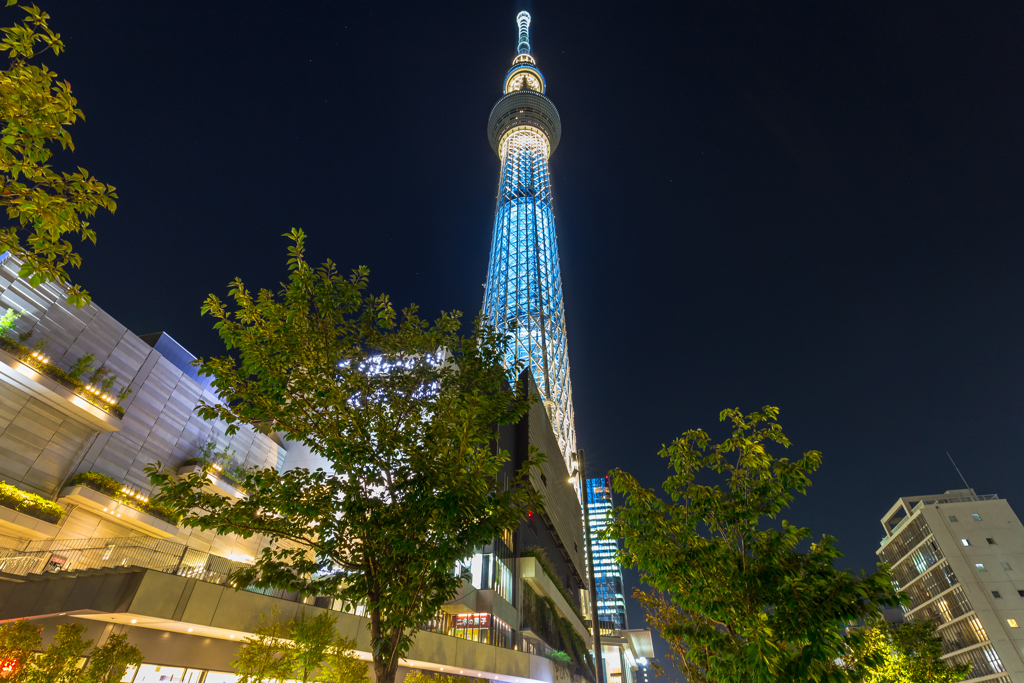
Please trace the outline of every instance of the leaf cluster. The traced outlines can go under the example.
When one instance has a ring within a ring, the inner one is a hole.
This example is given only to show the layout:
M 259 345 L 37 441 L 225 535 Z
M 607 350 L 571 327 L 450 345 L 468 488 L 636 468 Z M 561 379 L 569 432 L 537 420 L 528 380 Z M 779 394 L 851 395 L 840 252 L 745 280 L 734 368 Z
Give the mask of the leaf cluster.
M 551 581 L 558 589 L 567 603 L 582 624 L 586 622 L 579 610 L 575 601 L 570 594 L 559 577 L 559 573 L 552 562 L 544 549 L 538 546 L 526 546 L 520 550 L 520 557 L 532 557 L 536 559 Z
M 124 416 L 124 409 L 115 403 L 111 404 L 86 389 L 83 382 L 62 369 L 53 363 L 45 362 L 32 355 L 33 351 L 43 351 L 49 341 L 41 338 L 31 349 L 18 342 L 0 333 L 0 348 L 14 356 L 40 373 L 49 377 L 99 408 L 120 418 Z M 125 387 L 117 396 L 118 402 L 131 393 L 131 388 Z
M 301 613 L 298 619 L 286 622 L 280 620 L 275 607 L 269 618 L 263 613 L 253 635 L 242 641 L 232 663 L 239 677 L 239 683 L 262 683 L 273 680 L 293 680 L 320 683 L 359 683 L 366 679 L 367 665 L 356 657 L 354 651 L 355 642 L 337 634 L 335 629 L 336 617 L 326 610 L 312 617 L 308 612 Z
M 138 667 L 144 659 L 140 650 L 127 642 L 127 634 L 112 634 L 102 646 L 95 648 L 88 654 L 88 666 L 80 667 L 81 661 L 94 642 L 81 638 L 87 627 L 79 622 L 58 625 L 54 642 L 40 654 L 33 656 L 33 652 L 41 646 L 41 630 L 25 620 L 9 621 L 0 627 L 0 661 L 12 661 L 16 664 L 3 680 L 8 683 L 114 683 L 122 679 L 129 667 Z
M 914 620 L 895 626 L 878 619 L 867 626 L 860 629 L 861 637 L 843 661 L 843 668 L 849 672 L 852 680 L 862 683 L 956 683 L 965 679 L 972 668 L 969 664 L 951 666 L 941 658 L 944 653 L 941 638 L 937 635 L 934 624 L 928 620 Z
M 69 486 L 84 486 L 104 494 L 123 504 L 171 523 L 177 523 L 178 512 L 154 499 L 143 501 L 127 494 L 121 489 L 125 488 L 121 483 L 109 476 L 95 471 L 87 471 L 76 474 L 69 482 Z
M 391 680 L 419 625 L 428 622 L 462 585 L 455 564 L 505 530 L 515 527 L 525 510 L 540 504 L 526 477 L 536 458 L 504 486 L 496 477 L 510 454 L 495 447 L 497 425 L 517 422 L 528 410 L 532 398 L 510 388 L 501 360 L 509 339 L 478 323 L 470 337 L 460 337 L 460 313 L 444 313 L 433 323 L 422 318 L 414 305 L 397 312 L 386 295 L 368 294 L 368 270 L 362 266 L 345 277 L 330 260 L 315 268 L 305 261 L 305 234 L 295 229 L 289 235 L 288 279 L 279 292 L 253 291 L 238 279 L 230 285 L 228 302 L 211 294 L 201 310 L 212 318 L 229 355 L 198 361 L 199 372 L 209 377 L 222 402 L 200 403 L 200 417 L 226 421 L 230 435 L 245 423 L 304 444 L 331 463 L 328 470 L 250 468 L 241 471 L 246 498 L 236 501 L 203 490 L 204 480 L 197 473 L 177 481 L 157 463 L 148 470 L 164 501 L 182 514 L 182 524 L 247 537 L 257 534 L 274 540 L 250 566 L 233 577 L 239 586 L 275 587 L 367 605 L 377 681 Z
M 872 575 L 859 577 L 833 567 L 840 554 L 832 537 L 826 535 L 803 551 L 811 531 L 777 519 L 798 493 L 805 494 L 812 474 L 821 463 L 821 453 L 809 450 L 798 459 L 775 458 L 767 451 L 770 444 L 786 448 L 792 445 L 776 421 L 778 409 L 770 406 L 746 416 L 737 409 L 721 411 L 720 420 L 732 422 L 731 436 L 716 445 L 704 430 L 690 430 L 659 452 L 673 471 L 662 486 L 668 500 L 643 487 L 630 475 L 617 469 L 613 475 L 615 490 L 625 495 L 625 505 L 616 508 L 606 536 L 624 538 L 623 563 L 639 567 L 643 580 L 656 590 L 634 593 L 648 613 L 648 620 L 673 647 L 669 657 L 690 681 L 842 681 L 847 675 L 834 664 L 861 635 L 846 635 L 845 626 L 878 614 L 879 605 L 899 605 L 886 565 Z
M 4 482 L 0 482 L 0 505 L 50 523 L 57 523 L 65 513 L 64 508 L 52 501 L 47 500 L 38 495 L 27 492 Z
M 64 50 L 63 40 L 49 26 L 50 16 L 34 5 L 22 7 L 26 15 L 22 23 L 2 29 L 0 52 L 6 52 L 9 59 L 8 68 L 0 73 L 0 205 L 5 207 L 9 223 L 0 228 L 0 251 L 8 251 L 22 262 L 18 276 L 27 278 L 33 287 L 50 281 L 69 285 L 68 267 L 78 267 L 82 261 L 67 237 L 73 235 L 95 243 L 96 235 L 88 220 L 101 208 L 115 212 L 117 196 L 114 187 L 100 182 L 81 167 L 71 173 L 55 171 L 50 162 L 57 145 L 64 150 L 75 150 L 68 127 L 84 116 L 67 81 L 59 81 L 56 74 L 44 64 L 34 63 L 47 52 L 57 55 Z M 67 304 L 81 307 L 89 302 L 89 295 L 76 285 L 67 288 Z M 16 4 L 16 0 L 7 0 L 8 7 Z

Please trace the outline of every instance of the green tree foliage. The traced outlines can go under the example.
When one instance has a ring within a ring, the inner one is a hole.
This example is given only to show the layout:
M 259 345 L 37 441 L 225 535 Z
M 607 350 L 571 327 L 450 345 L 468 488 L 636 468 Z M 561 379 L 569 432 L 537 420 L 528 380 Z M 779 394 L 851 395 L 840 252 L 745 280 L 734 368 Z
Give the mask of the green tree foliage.
M 881 620 L 876 620 L 873 624 L 862 630 L 862 638 L 854 649 L 845 659 L 844 665 L 851 675 L 851 679 L 860 683 L 956 683 L 965 679 L 970 670 L 970 664 L 951 666 L 941 659 L 943 651 L 941 638 L 936 634 L 934 624 L 927 620 L 915 620 L 893 627 Z
M 81 638 L 86 629 L 85 625 L 79 622 L 58 625 L 54 642 L 40 655 L 32 659 L 31 670 L 26 680 L 32 683 L 81 683 L 83 673 L 79 665 L 86 650 L 92 645 L 92 641 Z
M 387 296 L 367 294 L 368 269 L 359 268 L 346 278 L 330 260 L 316 268 L 305 261 L 303 232 L 292 230 L 288 264 L 289 277 L 281 292 L 251 291 L 239 279 L 230 284 L 230 304 L 211 294 L 203 306 L 231 354 L 198 363 L 224 402 L 200 404 L 200 417 L 227 421 L 231 434 L 243 423 L 302 442 L 328 460 L 333 471 L 296 469 L 279 474 L 274 468 L 245 470 L 243 486 L 249 496 L 235 502 L 202 490 L 204 479 L 196 474 L 177 482 L 158 464 L 149 469 L 152 482 L 162 488 L 162 499 L 183 513 L 182 525 L 248 537 L 257 534 L 291 543 L 265 548 L 252 566 L 232 577 L 239 585 L 272 586 L 362 603 L 367 609 L 376 681 L 390 683 L 420 624 L 434 617 L 442 604 L 454 597 L 462 584 L 455 563 L 505 530 L 514 528 L 526 510 L 540 504 L 527 479 L 532 460 L 504 487 L 496 477 L 510 454 L 493 447 L 497 424 L 515 423 L 529 408 L 530 397 L 510 390 L 501 359 L 509 340 L 478 324 L 470 337 L 460 338 L 460 313 L 444 313 L 433 324 L 421 318 L 415 305 L 397 314 Z
M 24 22 L 4 29 L 0 47 L 9 57 L 9 67 L 0 73 L 0 181 L 0 205 L 6 207 L 9 224 L 0 228 L 0 251 L 8 251 L 23 262 L 19 274 L 33 286 L 52 281 L 67 285 L 69 280 L 66 267 L 79 267 L 81 260 L 67 237 L 73 235 L 95 242 L 97 236 L 87 220 L 100 208 L 114 212 L 116 208 L 114 187 L 101 183 L 80 166 L 75 173 L 55 172 L 50 163 L 56 145 L 65 150 L 75 150 L 68 127 L 84 116 L 67 81 L 57 81 L 57 75 L 38 60 L 48 52 L 57 55 L 65 49 L 60 35 L 52 31 L 48 24 L 50 17 L 34 5 L 22 8 L 26 14 Z M 67 290 L 67 303 L 81 307 L 89 302 L 89 295 L 76 285 Z M 7 0 L 8 8 L 18 0 Z
M 335 639 L 336 634 L 335 629 L 336 617 L 326 610 L 312 618 L 305 610 L 291 623 L 290 634 L 292 641 L 290 653 L 292 668 L 291 678 L 307 683 L 323 663 Z
M 129 667 L 141 665 L 143 657 L 139 649 L 129 644 L 125 634 L 111 635 L 103 646 L 94 649 L 89 655 L 88 666 L 79 667 L 92 641 L 81 638 L 87 627 L 79 622 L 59 625 L 54 642 L 36 658 L 31 655 L 41 644 L 40 629 L 21 619 L 0 626 L 0 662 L 5 663 L 0 670 L 0 679 L 6 683 L 115 683 L 121 680 Z
M 27 664 L 32 652 L 41 645 L 40 629 L 25 620 L 5 622 L 0 628 L 0 679 L 7 683 L 23 683 L 28 680 L 29 671 Z
M 265 614 L 260 614 L 260 623 L 254 630 L 254 634 L 246 638 L 240 643 L 232 664 L 238 676 L 238 683 L 267 683 L 273 680 L 286 680 L 291 672 L 291 660 L 289 656 L 290 645 L 286 640 L 289 634 L 288 624 L 280 620 L 275 606 L 269 618 Z
M 358 683 L 366 679 L 367 665 L 356 657 L 354 651 L 355 642 L 335 633 L 336 617 L 326 610 L 313 617 L 305 610 L 293 621 L 281 621 L 275 607 L 269 618 L 262 614 L 254 635 L 242 641 L 232 664 L 239 676 L 239 683 L 263 683 L 280 680 L 296 680 L 319 683 Z
M 138 648 L 128 643 L 128 634 L 114 634 L 109 637 L 103 646 L 96 649 L 90 654 L 88 666 L 85 670 L 80 683 L 116 683 L 121 681 L 129 667 L 138 667 L 143 661 L 143 655 Z
M 833 663 L 864 637 L 859 632 L 845 637 L 845 626 L 878 615 L 879 605 L 899 605 L 884 564 L 875 574 L 859 578 L 832 565 L 841 556 L 832 537 L 824 536 L 804 553 L 797 548 L 812 534 L 787 522 L 770 526 L 798 493 L 805 494 L 822 455 L 811 450 L 795 461 L 771 456 L 766 445 L 791 446 L 776 419 L 779 409 L 768 407 L 746 416 L 738 410 L 723 410 L 719 419 L 733 423 L 730 438 L 716 445 L 704 430 L 690 430 L 659 453 L 674 471 L 663 485 L 669 503 L 625 472 L 614 471 L 614 488 L 625 496 L 625 505 L 617 509 L 607 535 L 624 538 L 623 562 L 639 567 L 644 581 L 656 591 L 634 593 L 647 611 L 649 622 L 671 644 L 670 658 L 691 683 L 709 682 L 848 681 L 848 674 Z M 698 479 L 723 481 L 723 485 L 697 483 Z
M 93 370 L 93 364 L 95 361 L 95 356 L 93 353 L 89 352 L 80 357 L 71 367 L 66 373 L 75 380 L 81 381 L 82 375 Z
M 17 320 L 25 312 L 19 313 L 10 308 L 8 308 L 4 314 L 0 318 L 0 337 L 6 338 L 15 325 Z
M 427 673 L 420 671 L 413 671 L 408 673 L 405 679 L 405 683 L 473 683 L 473 679 L 466 677 L 449 675 L 441 673 Z
M 320 668 L 317 676 L 314 680 L 318 683 L 363 683 L 367 678 L 368 664 L 357 657 L 354 650 L 356 644 L 355 640 L 340 636 L 335 637 Z

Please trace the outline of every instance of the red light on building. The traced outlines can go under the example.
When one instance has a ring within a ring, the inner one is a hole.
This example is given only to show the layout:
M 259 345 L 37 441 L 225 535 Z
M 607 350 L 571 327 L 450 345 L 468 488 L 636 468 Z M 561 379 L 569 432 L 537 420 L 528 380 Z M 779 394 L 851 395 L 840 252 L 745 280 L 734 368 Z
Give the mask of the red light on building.
M 11 674 L 17 671 L 19 667 L 19 663 L 17 659 L 6 659 L 4 660 L 0 660 L 0 677 L 7 677 Z

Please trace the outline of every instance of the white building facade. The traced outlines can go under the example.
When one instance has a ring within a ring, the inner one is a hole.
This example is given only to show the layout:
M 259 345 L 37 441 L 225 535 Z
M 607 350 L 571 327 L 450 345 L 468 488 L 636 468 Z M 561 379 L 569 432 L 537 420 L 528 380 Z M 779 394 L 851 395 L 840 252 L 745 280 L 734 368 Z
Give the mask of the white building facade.
M 931 619 L 943 641 L 944 659 L 951 663 L 972 665 L 967 680 L 974 682 L 1024 683 L 1024 527 L 1007 502 L 994 495 L 978 495 L 970 488 L 933 495 L 900 498 L 881 520 L 886 534 L 876 555 L 892 567 L 895 585 L 911 599 L 906 619 Z

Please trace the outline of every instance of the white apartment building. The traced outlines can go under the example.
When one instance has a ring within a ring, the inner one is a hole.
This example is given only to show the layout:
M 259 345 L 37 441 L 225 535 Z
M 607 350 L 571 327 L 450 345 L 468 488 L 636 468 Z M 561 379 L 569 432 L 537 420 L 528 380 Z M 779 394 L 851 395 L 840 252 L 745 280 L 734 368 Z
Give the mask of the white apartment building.
M 1024 683 L 1024 527 L 1007 502 L 994 495 L 977 495 L 973 489 L 958 489 L 941 494 L 900 498 L 881 520 L 886 534 L 877 553 L 880 560 L 892 566 L 895 585 L 912 599 L 906 615 L 907 619 L 931 619 L 936 625 L 947 661 L 972 665 L 967 680 L 981 682 Z

